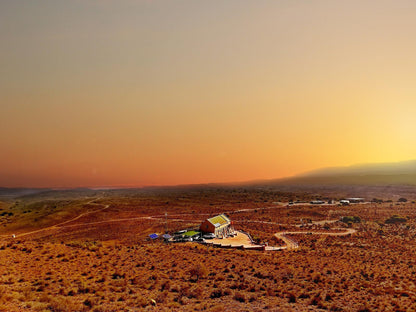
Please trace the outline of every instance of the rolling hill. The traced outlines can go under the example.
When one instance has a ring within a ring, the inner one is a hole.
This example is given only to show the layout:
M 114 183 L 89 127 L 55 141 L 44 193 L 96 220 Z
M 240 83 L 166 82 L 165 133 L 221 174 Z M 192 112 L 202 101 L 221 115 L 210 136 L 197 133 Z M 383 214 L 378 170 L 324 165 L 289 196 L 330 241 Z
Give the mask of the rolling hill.
M 325 184 L 380 185 L 416 185 L 416 160 L 410 160 L 412 161 L 407 161 L 391 163 L 367 164 L 363 164 L 344 167 L 335 167 L 319 169 L 296 176 L 272 181 L 275 183 L 282 184 Z

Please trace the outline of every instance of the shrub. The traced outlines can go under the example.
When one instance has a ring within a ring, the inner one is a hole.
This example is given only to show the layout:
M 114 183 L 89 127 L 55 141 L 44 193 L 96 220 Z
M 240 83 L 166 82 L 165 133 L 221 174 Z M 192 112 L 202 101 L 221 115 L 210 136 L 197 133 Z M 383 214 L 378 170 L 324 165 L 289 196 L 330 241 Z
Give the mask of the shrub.
M 348 223 L 360 223 L 361 221 L 360 217 L 356 216 L 346 216 L 341 218 L 341 222 Z
M 216 290 L 215 290 L 211 293 L 210 298 L 212 299 L 219 298 L 223 295 L 222 290 L 218 289 Z
M 314 296 L 310 302 L 310 305 L 314 305 L 316 306 L 320 305 L 321 301 L 321 298 L 319 294 L 318 294 Z
M 251 295 L 249 299 L 249 302 L 253 302 L 257 300 L 257 296 L 253 295 Z
M 244 303 L 246 300 L 246 299 L 245 295 L 239 292 L 236 292 L 233 298 L 233 299 L 237 301 L 242 302 Z
M 190 276 L 190 280 L 191 282 L 195 282 L 199 280 L 200 278 L 204 278 L 207 276 L 208 272 L 208 271 L 205 266 L 204 266 L 201 264 L 196 264 L 189 272 Z
M 296 303 L 296 297 L 293 293 L 289 293 L 288 296 L 288 302 L 291 303 Z
M 321 282 L 322 278 L 321 274 L 319 272 L 316 272 L 312 275 L 312 279 L 314 283 L 318 283 Z
M 408 220 L 406 218 L 398 216 L 399 215 L 394 215 L 392 216 L 384 222 L 387 224 L 391 224 L 404 223 Z

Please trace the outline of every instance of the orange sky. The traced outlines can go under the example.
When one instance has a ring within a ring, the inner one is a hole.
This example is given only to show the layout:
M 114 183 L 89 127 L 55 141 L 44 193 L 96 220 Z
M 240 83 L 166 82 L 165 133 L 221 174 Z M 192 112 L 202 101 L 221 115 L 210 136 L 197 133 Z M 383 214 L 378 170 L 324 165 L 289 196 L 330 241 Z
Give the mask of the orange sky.
M 7 1 L 0 1 L 0 186 L 63 187 L 90 186 L 132 186 L 239 181 L 284 177 L 321 167 L 413 159 L 416 151 L 416 40 L 415 1 L 245 1 L 241 0 L 213 1 L 184 0 L 178 1 L 112 1 L 108 0 L 74 1 Z

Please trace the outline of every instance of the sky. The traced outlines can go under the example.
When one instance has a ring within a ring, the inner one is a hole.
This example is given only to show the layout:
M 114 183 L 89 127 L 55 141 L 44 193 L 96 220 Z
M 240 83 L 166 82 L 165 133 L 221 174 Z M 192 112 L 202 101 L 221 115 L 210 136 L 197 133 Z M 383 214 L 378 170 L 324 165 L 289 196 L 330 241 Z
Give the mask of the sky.
M 366 163 L 389 162 L 416 159 L 416 2 L 409 0 L 374 1 L 244 0 L 211 1 L 193 0 L 71 0 L 1 0 L 0 5 L 0 186 L 21 187 L 143 186 L 242 181 L 287 177 L 318 168 Z

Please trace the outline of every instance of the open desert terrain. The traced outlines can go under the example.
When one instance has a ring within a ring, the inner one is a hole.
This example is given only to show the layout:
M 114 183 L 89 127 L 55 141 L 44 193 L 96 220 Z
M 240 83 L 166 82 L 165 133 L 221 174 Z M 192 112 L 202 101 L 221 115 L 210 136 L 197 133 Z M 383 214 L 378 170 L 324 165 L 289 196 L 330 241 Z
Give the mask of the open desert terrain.
M 380 1 L 293 1 L 111 0 L 67 1 L 0 0 L 0 312 L 28 312 L 211 311 L 215 312 L 288 311 L 416 312 L 416 39 L 416 0 Z
M 3 196 L 0 203 L 1 227 L 0 252 L 0 311 L 317 311 L 411 311 L 416 309 L 415 295 L 416 205 L 412 199 L 398 201 L 385 198 L 347 206 L 336 204 L 311 205 L 309 201 L 319 198 L 325 201 L 338 198 L 304 192 L 282 192 L 270 187 L 202 187 L 198 188 L 173 188 L 165 189 L 48 191 L 16 197 Z M 197 228 L 202 221 L 219 213 L 226 213 L 233 222 L 236 229 L 248 232 L 256 243 L 288 248 L 277 251 L 244 250 L 215 247 L 195 242 L 167 243 L 159 239 L 151 240 L 149 234 L 173 233 L 179 230 Z

